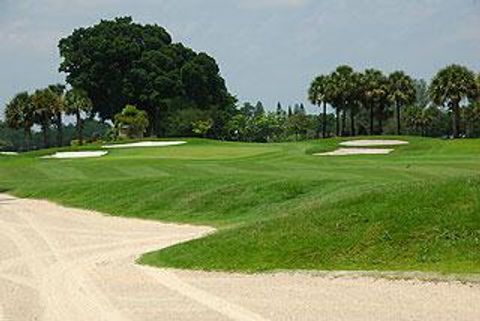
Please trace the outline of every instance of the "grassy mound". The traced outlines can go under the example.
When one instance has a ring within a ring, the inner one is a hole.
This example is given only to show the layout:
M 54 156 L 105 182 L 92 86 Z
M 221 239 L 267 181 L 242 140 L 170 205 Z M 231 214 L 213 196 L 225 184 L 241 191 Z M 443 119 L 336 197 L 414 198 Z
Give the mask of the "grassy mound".
M 0 188 L 21 196 L 50 199 L 67 205 L 98 210 L 114 215 L 137 217 L 166 221 L 213 225 L 220 231 L 208 237 L 143 256 L 142 262 L 154 265 L 195 269 L 252 271 L 277 269 L 368 270 L 414 270 L 444 272 L 480 272 L 480 140 L 445 141 L 432 139 L 408 138 L 410 145 L 397 147 L 392 155 L 332 157 L 315 157 L 310 154 L 336 149 L 339 140 L 314 141 L 302 143 L 268 144 L 225 143 L 191 138 L 186 145 L 161 148 L 142 148 L 114 150 L 102 159 L 54 160 L 38 159 L 38 152 L 12 158 L 0 158 Z

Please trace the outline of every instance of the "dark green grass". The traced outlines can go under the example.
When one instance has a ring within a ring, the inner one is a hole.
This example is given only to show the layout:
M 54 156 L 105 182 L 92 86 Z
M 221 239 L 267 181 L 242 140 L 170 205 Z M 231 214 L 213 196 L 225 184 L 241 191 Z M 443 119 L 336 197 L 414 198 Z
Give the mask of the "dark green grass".
M 409 138 L 411 145 L 398 147 L 392 155 L 332 157 L 315 157 L 310 154 L 336 148 L 339 140 L 313 141 L 301 143 L 269 144 L 226 143 L 189 138 L 187 145 L 163 148 L 144 148 L 111 151 L 109 155 L 101 159 L 47 160 L 36 157 L 48 153 L 43 151 L 16 157 L 0 157 L 0 188 L 20 196 L 49 199 L 67 205 L 97 210 L 114 215 L 216 226 L 220 231 L 208 237 L 143 256 L 142 263 L 184 268 L 249 271 L 283 269 L 360 270 L 411 270 L 458 273 L 480 273 L 480 140 L 445 141 L 433 139 Z

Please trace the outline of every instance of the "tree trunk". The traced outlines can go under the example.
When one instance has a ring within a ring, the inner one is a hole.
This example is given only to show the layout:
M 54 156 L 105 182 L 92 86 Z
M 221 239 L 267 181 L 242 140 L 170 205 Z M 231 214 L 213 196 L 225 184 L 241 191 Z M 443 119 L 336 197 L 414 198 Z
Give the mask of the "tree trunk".
M 383 135 L 383 106 L 380 106 L 379 112 L 378 115 L 378 127 L 379 127 L 378 131 L 379 135 Z
M 456 138 L 460 137 L 460 110 L 459 103 L 457 102 L 453 102 L 452 108 L 453 110 L 453 137 Z
M 337 107 L 336 112 L 336 135 L 337 137 L 340 136 L 340 111 Z
M 327 118 L 327 104 L 325 101 L 323 104 L 323 122 L 322 135 L 324 139 L 328 136 L 326 136 Z
M 396 103 L 397 120 L 397 135 L 401 135 L 401 118 L 400 109 L 400 105 L 397 101 Z
M 355 122 L 355 115 L 353 109 L 353 107 L 350 112 L 351 128 L 351 133 L 350 131 L 351 136 L 355 136 L 356 135 Z
M 31 129 L 29 128 L 24 128 L 24 147 L 27 152 L 30 148 L 30 145 Z
M 160 115 L 160 111 L 158 107 L 156 107 L 155 110 L 154 121 L 155 135 L 157 138 L 161 136 L 160 131 L 159 120 L 160 118 L 159 113 Z
M 372 103 L 370 106 L 370 135 L 374 135 L 374 108 Z
M 44 148 L 48 148 L 49 147 L 48 132 L 48 125 L 44 122 L 42 125 L 43 142 Z
M 56 117 L 57 133 L 57 146 L 60 147 L 63 145 L 63 128 L 62 119 L 62 115 L 61 113 L 57 113 Z
M 342 112 L 342 124 L 341 137 L 346 136 L 346 112 L 345 108 Z
M 154 137 L 156 133 L 155 134 L 155 129 L 154 122 L 155 124 L 154 117 L 150 111 L 147 115 L 148 115 L 149 124 L 148 127 L 148 132 L 150 137 Z
M 79 145 L 82 146 L 83 144 L 83 121 L 81 117 L 81 114 L 79 109 L 77 109 L 75 113 L 76 115 L 76 120 L 77 134 L 77 138 L 79 142 Z

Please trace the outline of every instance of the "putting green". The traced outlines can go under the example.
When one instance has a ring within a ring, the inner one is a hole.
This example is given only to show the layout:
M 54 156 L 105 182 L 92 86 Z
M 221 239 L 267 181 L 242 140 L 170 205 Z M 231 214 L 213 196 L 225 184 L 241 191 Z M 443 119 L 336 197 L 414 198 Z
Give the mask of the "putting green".
M 312 154 L 336 150 L 341 140 L 332 139 L 298 143 L 270 144 L 229 143 L 189 138 L 186 145 L 155 148 L 137 148 L 112 150 L 103 158 L 59 160 L 52 166 L 52 161 L 38 159 L 39 155 L 53 154 L 53 150 L 0 159 L 0 188 L 20 196 L 50 199 L 67 205 L 98 210 L 114 215 L 145 218 L 166 221 L 208 224 L 218 228 L 219 232 L 206 238 L 147 255 L 141 260 L 145 263 L 173 267 L 246 271 L 279 269 L 412 270 L 447 272 L 480 272 L 480 179 L 480 140 L 449 141 L 408 137 L 386 137 L 390 139 L 407 140 L 410 144 L 396 147 L 391 155 L 361 155 L 337 157 L 316 157 Z

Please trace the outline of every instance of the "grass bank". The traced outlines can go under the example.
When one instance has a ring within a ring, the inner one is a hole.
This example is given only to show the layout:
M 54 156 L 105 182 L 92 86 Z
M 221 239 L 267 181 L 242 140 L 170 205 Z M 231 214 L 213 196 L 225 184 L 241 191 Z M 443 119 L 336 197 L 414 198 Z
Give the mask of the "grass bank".
M 20 196 L 49 199 L 66 205 L 97 210 L 114 215 L 136 217 L 166 221 L 213 225 L 220 231 L 206 238 L 145 255 L 142 259 L 143 263 L 162 266 L 215 270 L 253 271 L 283 269 L 434 271 L 438 272 L 473 273 L 480 272 L 480 140 L 445 141 L 436 139 L 408 138 L 410 145 L 398 147 L 392 155 L 332 157 L 313 157 L 311 153 L 334 149 L 340 140 L 313 141 L 300 143 L 268 144 L 227 143 L 189 138 L 187 145 L 162 148 L 143 148 L 112 150 L 108 156 L 98 159 L 55 160 L 38 158 L 36 153 L 13 157 L 0 157 L 0 188 Z

